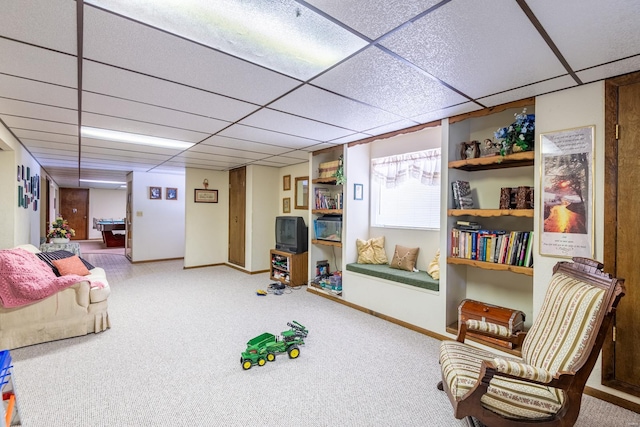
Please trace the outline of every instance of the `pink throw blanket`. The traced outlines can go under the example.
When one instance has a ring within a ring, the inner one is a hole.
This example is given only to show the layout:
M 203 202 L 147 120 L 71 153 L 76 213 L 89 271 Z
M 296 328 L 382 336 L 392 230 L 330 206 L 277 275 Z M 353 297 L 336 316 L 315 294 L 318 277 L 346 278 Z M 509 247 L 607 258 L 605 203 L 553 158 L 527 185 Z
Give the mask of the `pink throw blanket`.
M 30 304 L 50 296 L 78 282 L 87 280 L 84 276 L 70 275 L 57 277 L 48 265 L 42 261 L 34 254 L 26 250 L 18 248 L 16 249 L 0 250 L 0 301 L 5 308 L 16 307 Z

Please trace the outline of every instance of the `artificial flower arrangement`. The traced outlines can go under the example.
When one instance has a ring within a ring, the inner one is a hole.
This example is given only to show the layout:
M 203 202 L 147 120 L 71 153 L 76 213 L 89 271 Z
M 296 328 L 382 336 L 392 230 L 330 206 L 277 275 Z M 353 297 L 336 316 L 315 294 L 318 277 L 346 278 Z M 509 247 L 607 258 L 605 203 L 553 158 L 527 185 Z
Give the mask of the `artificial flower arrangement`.
M 69 238 L 75 235 L 75 230 L 70 227 L 67 220 L 65 220 L 61 217 L 57 217 L 53 223 L 51 223 L 51 228 L 47 235 L 48 238 Z
M 503 140 L 500 152 L 501 156 L 512 152 L 529 151 L 533 150 L 535 143 L 535 138 L 534 134 L 535 128 L 535 114 L 526 114 L 526 108 L 524 108 L 522 113 L 518 113 L 514 114 L 516 120 L 508 127 L 499 128 L 494 134 L 495 138 Z

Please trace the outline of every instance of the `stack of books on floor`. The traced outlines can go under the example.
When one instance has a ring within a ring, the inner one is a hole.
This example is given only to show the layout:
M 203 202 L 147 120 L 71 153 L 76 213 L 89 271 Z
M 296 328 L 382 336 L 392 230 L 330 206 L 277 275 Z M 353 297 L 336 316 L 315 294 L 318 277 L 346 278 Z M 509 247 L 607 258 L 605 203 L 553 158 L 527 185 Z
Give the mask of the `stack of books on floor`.
M 470 224 L 461 224 L 451 230 L 451 256 L 459 258 L 525 267 L 533 267 L 533 231 L 514 231 L 508 232 L 504 230 L 487 230 L 479 228 L 479 224 L 471 222 Z

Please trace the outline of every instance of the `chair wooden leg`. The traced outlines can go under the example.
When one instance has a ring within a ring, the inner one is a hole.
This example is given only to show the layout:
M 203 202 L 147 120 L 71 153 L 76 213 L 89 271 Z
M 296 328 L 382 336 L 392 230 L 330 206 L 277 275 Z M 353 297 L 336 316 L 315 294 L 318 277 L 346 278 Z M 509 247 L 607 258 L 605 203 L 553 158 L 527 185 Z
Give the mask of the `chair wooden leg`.
M 441 391 L 445 390 L 444 389 L 442 380 L 441 382 L 440 380 L 437 384 L 437 389 Z

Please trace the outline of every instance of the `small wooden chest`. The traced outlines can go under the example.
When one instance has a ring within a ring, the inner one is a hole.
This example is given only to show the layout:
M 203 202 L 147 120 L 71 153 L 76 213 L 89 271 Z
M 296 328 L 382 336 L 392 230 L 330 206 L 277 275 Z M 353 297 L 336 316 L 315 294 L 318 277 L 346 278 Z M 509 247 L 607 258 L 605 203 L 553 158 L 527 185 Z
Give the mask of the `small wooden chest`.
M 506 327 L 512 333 L 523 331 L 524 329 L 525 314 L 521 311 L 489 304 L 471 299 L 465 299 L 460 304 L 458 310 L 458 321 L 462 323 L 468 320 L 477 320 L 492 323 Z M 504 347 L 512 349 L 514 344 L 499 339 L 483 336 L 468 332 L 468 335 L 472 336 L 477 339 L 483 340 Z

